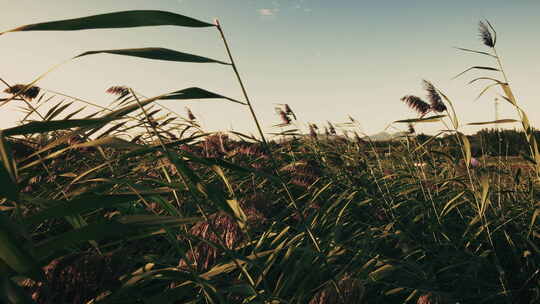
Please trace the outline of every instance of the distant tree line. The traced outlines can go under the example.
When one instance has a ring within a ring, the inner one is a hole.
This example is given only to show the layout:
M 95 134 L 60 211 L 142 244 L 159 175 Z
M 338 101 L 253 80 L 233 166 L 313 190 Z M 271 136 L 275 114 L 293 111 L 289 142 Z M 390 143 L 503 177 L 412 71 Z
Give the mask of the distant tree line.
M 487 128 L 481 130 L 474 134 L 468 136 L 471 146 L 473 156 L 480 156 L 484 155 L 489 156 L 518 156 L 524 154 L 528 154 L 529 148 L 524 132 L 520 130 L 512 129 L 505 129 Z M 457 148 L 455 135 L 447 135 L 436 140 L 441 146 L 453 147 Z M 430 136 L 424 134 L 420 134 L 416 137 L 419 142 L 424 142 L 430 138 Z M 540 143 L 540 131 L 536 130 L 533 131 L 537 141 Z M 459 155 L 460 151 L 454 151 Z
M 467 136 L 471 144 L 472 155 L 476 157 L 485 156 L 519 156 L 523 154 L 528 155 L 529 151 L 529 147 L 525 135 L 523 131 L 514 129 L 507 129 L 487 128 L 481 130 L 474 134 Z M 431 139 L 429 146 L 433 149 L 441 149 L 454 156 L 460 156 L 461 152 L 456 137 L 452 134 L 448 134 L 432 140 L 432 135 L 421 134 L 409 134 L 409 139 L 413 138 L 421 144 Z M 373 146 L 380 152 L 390 151 L 402 145 L 406 137 L 387 141 L 374 141 L 368 146 Z M 540 131 L 536 130 L 534 132 L 537 141 L 540 145 Z

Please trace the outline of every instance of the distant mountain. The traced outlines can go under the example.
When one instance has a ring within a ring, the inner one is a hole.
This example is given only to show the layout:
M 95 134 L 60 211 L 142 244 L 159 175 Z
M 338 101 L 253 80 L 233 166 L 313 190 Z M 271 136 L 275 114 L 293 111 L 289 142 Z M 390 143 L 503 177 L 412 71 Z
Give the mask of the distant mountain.
M 401 137 L 407 134 L 407 132 L 400 132 L 394 133 L 392 134 L 384 131 L 369 136 L 369 140 L 370 139 L 373 141 L 386 141 L 399 139 Z M 366 140 L 368 139 L 366 138 L 365 138 Z

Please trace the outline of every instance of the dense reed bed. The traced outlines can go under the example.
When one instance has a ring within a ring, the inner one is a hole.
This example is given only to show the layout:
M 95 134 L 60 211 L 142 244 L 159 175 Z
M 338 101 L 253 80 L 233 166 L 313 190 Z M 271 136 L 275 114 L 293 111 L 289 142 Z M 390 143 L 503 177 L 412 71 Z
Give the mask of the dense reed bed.
M 520 147 L 512 148 L 523 156 L 485 156 L 489 142 L 471 143 L 471 137 L 464 134 L 450 98 L 433 84 L 425 80 L 426 100 L 410 94 L 401 99 L 420 116 L 395 122 L 409 127 L 397 140 L 381 143 L 362 135 L 354 118 L 344 123 L 310 124 L 303 128 L 289 104 L 276 109 L 281 120 L 273 137 L 263 133 L 219 21 L 213 24 L 172 13 L 157 11 L 129 11 L 19 27 L 1 34 L 31 30 L 76 30 L 165 25 L 215 28 L 223 42 L 229 62 L 162 48 L 87 51 L 73 58 L 104 53 L 158 60 L 217 63 L 233 68 L 245 100 L 237 100 L 199 88 L 189 88 L 149 98 L 131 88 L 116 85 L 108 90 L 114 100 L 107 106 L 39 88 L 39 81 L 47 72 L 29 84 L 12 84 L 2 79 L 7 97 L 1 103 L 18 102 L 24 106 L 20 125 L 0 131 L 0 298 L 3 303 L 462 303 L 536 303 L 540 302 L 539 155 L 535 132 L 515 98 L 496 49 L 497 35 L 487 20 L 480 23 L 481 40 L 488 51 L 464 50 L 493 58 L 495 66 L 470 68 L 498 72 L 503 79 L 483 77 L 472 80 L 491 82 L 483 92 L 500 89 L 502 98 L 514 106 L 522 124 Z M 196 114 L 187 109 L 183 116 L 161 105 L 164 100 L 218 99 L 244 106 L 259 132 L 257 137 L 236 132 L 207 134 L 198 123 Z M 422 123 L 441 123 L 441 132 L 434 136 L 416 136 L 414 127 Z M 496 121 L 470 123 L 476 125 L 502 124 L 518 120 L 503 119 Z

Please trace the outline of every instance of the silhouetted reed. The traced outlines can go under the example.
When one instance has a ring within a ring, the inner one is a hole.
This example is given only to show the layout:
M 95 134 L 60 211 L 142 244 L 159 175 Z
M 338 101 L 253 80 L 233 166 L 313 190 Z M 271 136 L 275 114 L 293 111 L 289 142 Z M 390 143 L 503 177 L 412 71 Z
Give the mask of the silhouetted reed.
M 34 99 L 35 98 L 39 95 L 40 89 L 40 88 L 36 86 L 32 86 L 28 88 L 25 90 L 23 89 L 27 86 L 23 84 L 16 84 L 4 90 L 5 93 L 14 95 L 18 94 L 23 97 L 30 99 Z M 20 91 L 24 90 L 24 92 Z

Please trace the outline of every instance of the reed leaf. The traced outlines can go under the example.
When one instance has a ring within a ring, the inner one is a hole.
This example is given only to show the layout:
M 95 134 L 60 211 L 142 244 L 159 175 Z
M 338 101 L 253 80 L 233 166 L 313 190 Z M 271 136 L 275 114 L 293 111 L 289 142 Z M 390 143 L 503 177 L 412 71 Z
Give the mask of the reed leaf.
M 173 92 L 168 95 L 159 99 L 165 100 L 175 99 L 177 100 L 188 99 L 225 99 L 240 104 L 247 105 L 247 103 L 236 100 L 216 93 L 208 91 L 204 89 L 196 87 L 192 87 Z
M 479 215 L 484 218 L 488 205 L 489 207 L 490 202 L 488 194 L 489 194 L 490 184 L 490 180 L 488 175 L 487 174 L 483 174 L 480 178 L 481 194 Z
M 221 98 L 237 102 L 239 102 L 235 100 L 200 88 L 194 87 L 189 88 L 164 94 L 143 100 L 140 101 L 140 105 L 136 103 L 128 105 L 116 110 L 105 115 L 104 118 L 119 118 L 124 116 L 142 107 L 161 99 L 179 99 L 183 100 L 190 99 L 206 99 Z
M 87 195 L 87 196 L 68 201 L 63 200 L 61 201 L 48 201 L 46 205 L 52 205 L 53 207 L 48 208 L 30 216 L 31 217 L 24 218 L 23 223 L 27 225 L 37 224 L 43 221 L 78 214 L 89 211 L 112 206 L 133 201 L 139 200 L 141 196 L 133 195 Z
M 6 136 L 23 135 L 38 133 L 43 133 L 52 131 L 63 130 L 78 127 L 89 127 L 102 126 L 115 119 L 117 119 L 113 117 L 103 117 L 105 118 L 93 119 L 81 119 L 67 120 L 45 121 L 36 121 L 32 122 L 19 126 L 3 130 L 3 134 Z
M 494 124 L 511 123 L 516 122 L 519 120 L 511 119 L 501 119 L 497 120 L 484 122 L 477 122 L 469 123 L 466 125 L 483 125 Z
M 465 163 L 468 168 L 470 166 L 471 158 L 472 158 L 471 151 L 471 145 L 469 140 L 466 135 L 460 132 L 457 132 L 458 135 L 461 140 L 462 141 L 465 159 Z
M 13 201 L 17 201 L 18 199 L 18 188 L 16 184 L 12 179 L 9 172 L 5 167 L 3 162 L 4 161 L 0 162 L 0 183 L 3 187 L 0 187 L 0 197 L 4 197 L 8 199 Z
M 97 147 L 108 147 L 124 149 L 131 149 L 129 150 L 139 149 L 143 146 L 135 144 L 117 137 L 106 136 L 98 139 L 78 144 L 73 145 L 69 148 L 74 149 L 78 148 Z
M 231 65 L 228 63 L 201 56 L 158 47 L 151 47 L 147 48 L 118 49 L 87 51 L 72 58 L 75 59 L 91 55 L 100 54 L 110 54 L 134 57 L 157 60 L 181 62 L 202 63 L 217 63 L 227 65 Z
M 464 48 L 459 47 L 455 47 L 456 49 L 461 50 L 466 52 L 470 52 L 474 53 L 488 56 L 494 58 L 498 58 L 492 54 L 486 52 L 480 51 Z
M 27 275 L 35 280 L 40 281 L 44 279 L 43 273 L 38 266 L 38 262 L 30 255 L 28 251 L 24 249 L 20 241 L 16 239 L 17 235 L 13 228 L 13 224 L 4 214 L 0 214 L 0 264 L 2 260 L 11 268 L 18 273 L 22 275 Z
M 441 120 L 439 119 L 446 117 L 446 115 L 435 115 L 430 117 L 420 118 L 411 119 L 399 120 L 393 122 L 396 123 L 420 123 L 433 122 L 437 122 Z
M 475 66 L 471 67 L 458 74 L 451 79 L 453 79 L 457 78 L 462 75 L 468 72 L 469 71 L 477 69 L 478 70 L 496 71 L 500 71 L 499 69 L 491 67 L 481 66 Z
M 134 10 L 130 11 L 126 11 L 103 14 L 89 16 L 85 17 L 32 24 L 25 25 L 9 30 L 0 33 L 0 35 L 10 32 L 31 31 L 69 31 L 93 29 L 120 28 L 151 26 L 169 25 L 189 27 L 211 27 L 216 25 L 197 20 L 193 18 L 170 12 L 155 10 Z
M 8 184 L 16 184 L 17 182 L 18 176 L 16 163 L 14 159 L 9 145 L 6 139 L 4 132 L 0 129 L 0 159 L 3 168 L 9 177 L 12 182 Z
M 93 223 L 79 229 L 72 230 L 56 237 L 50 239 L 36 246 L 36 256 L 43 258 L 50 256 L 53 253 L 63 250 L 67 247 L 93 240 L 98 241 L 108 238 L 112 238 L 132 236 L 158 231 L 166 227 L 172 227 L 196 223 L 203 219 L 197 217 L 187 218 L 168 216 L 140 215 L 134 215 L 132 216 L 122 216 L 110 220 Z

